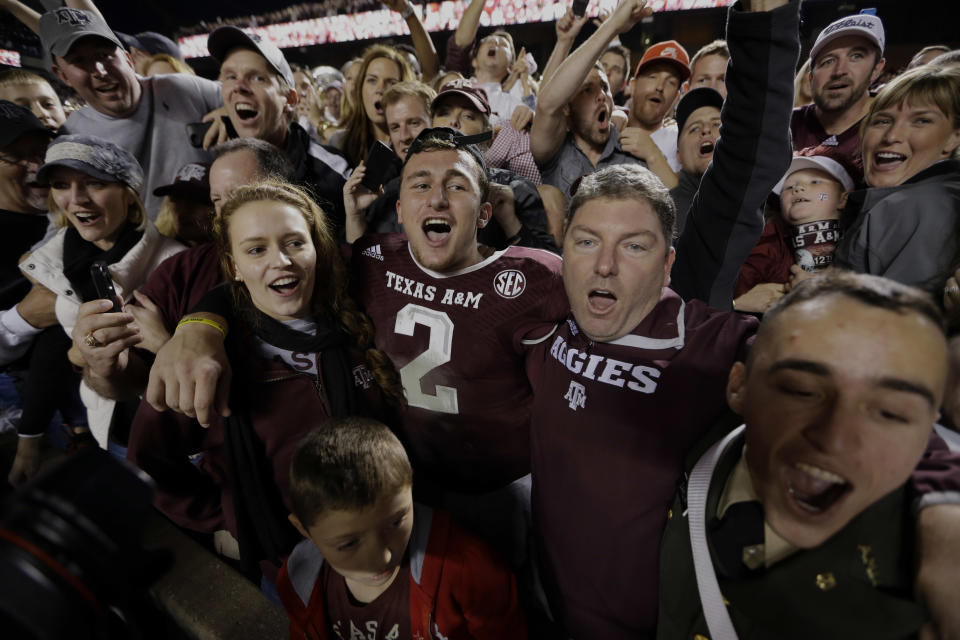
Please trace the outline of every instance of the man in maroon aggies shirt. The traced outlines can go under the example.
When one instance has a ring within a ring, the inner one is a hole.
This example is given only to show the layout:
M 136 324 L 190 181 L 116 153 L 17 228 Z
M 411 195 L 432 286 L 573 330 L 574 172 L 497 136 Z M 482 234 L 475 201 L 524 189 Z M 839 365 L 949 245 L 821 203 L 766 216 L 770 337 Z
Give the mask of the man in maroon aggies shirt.
M 572 314 L 527 360 L 535 396 L 531 433 L 532 515 L 542 580 L 553 616 L 573 639 L 633 640 L 654 635 L 658 603 L 658 567 L 660 541 L 688 448 L 729 412 L 725 398 L 726 377 L 733 363 L 742 358 L 756 327 L 755 318 L 710 307 L 729 308 L 739 268 L 757 240 L 764 220 L 758 208 L 789 162 L 790 142 L 787 134 L 792 102 L 791 77 L 799 52 L 797 3 L 740 2 L 730 9 L 726 33 L 731 55 L 721 129 L 713 160 L 702 179 L 675 250 L 671 246 L 676 212 L 668 191 L 648 170 L 623 164 L 586 176 L 570 204 L 564 241 L 563 278 Z

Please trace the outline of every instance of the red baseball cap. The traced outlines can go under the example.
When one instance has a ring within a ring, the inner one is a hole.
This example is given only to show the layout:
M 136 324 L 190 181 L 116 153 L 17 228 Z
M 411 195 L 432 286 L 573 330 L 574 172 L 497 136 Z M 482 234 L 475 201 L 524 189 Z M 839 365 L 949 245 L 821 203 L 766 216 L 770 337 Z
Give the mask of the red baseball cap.
M 674 40 L 669 40 L 654 44 L 646 50 L 635 72 L 635 78 L 643 68 L 653 63 L 663 61 L 673 64 L 680 73 L 680 82 L 687 80 L 692 75 L 689 67 L 690 61 L 689 55 L 684 47 Z

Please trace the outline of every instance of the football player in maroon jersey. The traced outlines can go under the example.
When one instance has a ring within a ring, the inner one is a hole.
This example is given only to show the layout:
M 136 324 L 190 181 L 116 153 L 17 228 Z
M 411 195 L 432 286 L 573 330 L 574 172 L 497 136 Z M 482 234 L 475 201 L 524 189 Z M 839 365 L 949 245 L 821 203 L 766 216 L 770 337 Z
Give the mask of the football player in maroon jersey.
M 411 146 L 403 171 L 397 212 L 407 234 L 378 234 L 359 239 L 352 246 L 351 269 L 354 293 L 374 322 L 378 347 L 386 352 L 399 370 L 409 405 L 396 429 L 410 453 L 420 486 L 434 489 L 419 499 L 440 504 L 458 516 L 472 516 L 463 524 L 510 554 L 523 547 L 522 530 L 507 514 L 514 509 L 526 511 L 529 498 L 529 422 L 532 394 L 523 363 L 529 345 L 545 338 L 568 309 L 560 278 L 560 258 L 546 251 L 512 246 L 485 256 L 477 246 L 477 232 L 491 217 L 491 205 L 486 201 L 487 179 L 482 152 L 452 128 L 424 129 Z M 154 367 L 146 399 L 157 408 L 170 407 L 208 421 L 211 409 L 227 410 L 222 401 L 214 404 L 211 386 L 192 377 L 198 371 L 208 383 L 225 371 L 224 361 L 196 357 L 194 350 L 208 336 L 219 343 L 219 331 L 195 322 L 203 329 L 183 325 Z

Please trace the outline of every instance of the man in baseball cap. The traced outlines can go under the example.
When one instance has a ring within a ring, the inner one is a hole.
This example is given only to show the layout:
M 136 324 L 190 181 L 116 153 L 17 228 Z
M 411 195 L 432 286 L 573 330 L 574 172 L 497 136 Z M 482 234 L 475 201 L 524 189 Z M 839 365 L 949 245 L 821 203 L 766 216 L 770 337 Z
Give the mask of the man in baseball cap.
M 882 73 L 885 63 L 884 57 L 885 35 L 882 21 L 876 15 L 858 14 L 839 19 L 822 30 L 816 39 L 810 53 L 810 83 L 814 103 L 795 108 L 791 124 L 795 152 L 821 145 L 832 148 L 858 170 L 853 180 L 858 184 L 862 182 L 862 161 L 860 157 L 859 125 L 870 105 L 869 87 Z
M 673 172 L 680 171 L 680 164 L 677 158 L 677 131 L 674 125 L 663 127 L 664 118 L 671 112 L 683 83 L 690 77 L 689 54 L 677 41 L 670 40 L 653 44 L 643 55 L 631 84 L 632 103 L 627 126 L 623 133 L 626 138 L 625 147 L 635 138 L 637 155 L 650 164 L 656 161 L 653 150 L 645 138 L 649 137 L 660 151 Z
M 27 109 L 6 100 L 0 100 L 0 309 L 9 309 L 31 290 L 29 282 L 21 276 L 17 264 L 23 254 L 44 237 L 48 224 L 47 216 L 39 215 L 46 211 L 48 189 L 36 186 L 36 173 L 43 161 L 43 154 L 53 134 Z M 9 362 L 4 348 L 0 346 L 0 362 Z
M 186 125 L 201 121 L 205 115 L 220 107 L 220 89 L 217 83 L 199 77 L 176 74 L 146 78 L 137 76 L 130 54 L 125 51 L 121 42 L 97 12 L 63 7 L 46 13 L 40 19 L 39 30 L 43 47 L 52 57 L 52 69 L 59 79 L 76 91 L 87 105 L 71 114 L 65 125 L 66 132 L 105 139 L 134 154 L 144 172 L 144 204 L 151 221 L 156 217 L 162 199 L 152 194 L 156 187 L 166 184 L 182 165 L 210 160 L 207 153 L 190 145 Z
M 132 35 L 116 32 L 117 37 L 121 40 L 133 59 L 137 72 L 141 75 L 145 75 L 153 54 L 166 54 L 183 61 L 183 56 L 179 46 L 171 39 L 159 33 L 151 31 L 147 31 Z
M 274 44 L 255 35 L 248 34 L 236 27 L 225 26 L 213 31 L 208 40 L 208 48 L 212 57 L 221 63 L 220 76 L 223 102 L 227 109 L 228 115 L 239 137 L 250 137 L 262 139 L 282 147 L 286 140 L 288 125 L 292 122 L 298 98 L 293 73 L 283 54 Z M 269 82 L 257 82 L 256 77 L 267 77 Z
M 685 225 L 687 212 L 698 189 L 702 177 L 713 158 L 715 145 L 719 135 L 723 97 L 717 90 L 709 87 L 699 87 L 688 91 L 678 103 L 676 114 L 678 136 L 677 141 L 677 155 L 681 168 L 677 174 L 678 184 L 669 192 L 677 207 L 677 235 L 681 233 Z
M 92 107 L 112 117 L 127 117 L 135 111 L 140 101 L 141 89 L 136 80 L 131 59 L 120 41 L 100 16 L 91 12 L 64 7 L 44 14 L 39 21 L 39 30 L 43 49 L 51 54 L 52 69 L 59 79 L 73 88 Z
M 294 164 L 294 181 L 312 189 L 338 230 L 344 228 L 344 213 L 342 191 L 348 169 L 347 161 L 338 151 L 312 142 L 310 136 L 295 120 L 295 110 L 298 100 L 294 75 L 281 50 L 270 41 L 232 26 L 223 26 L 211 33 L 207 42 L 210 55 L 221 63 L 220 76 L 222 100 L 230 121 L 238 137 L 264 140 L 283 150 Z

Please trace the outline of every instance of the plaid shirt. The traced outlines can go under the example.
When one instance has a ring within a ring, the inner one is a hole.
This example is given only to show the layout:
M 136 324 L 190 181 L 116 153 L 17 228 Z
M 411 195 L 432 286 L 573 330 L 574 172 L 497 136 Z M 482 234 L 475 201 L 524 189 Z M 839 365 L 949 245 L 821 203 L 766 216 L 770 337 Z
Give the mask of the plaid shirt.
M 530 151 L 530 133 L 518 131 L 508 122 L 504 122 L 484 156 L 488 166 L 510 170 L 538 185 L 542 184 L 542 177 Z

